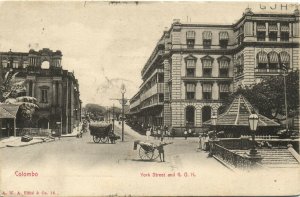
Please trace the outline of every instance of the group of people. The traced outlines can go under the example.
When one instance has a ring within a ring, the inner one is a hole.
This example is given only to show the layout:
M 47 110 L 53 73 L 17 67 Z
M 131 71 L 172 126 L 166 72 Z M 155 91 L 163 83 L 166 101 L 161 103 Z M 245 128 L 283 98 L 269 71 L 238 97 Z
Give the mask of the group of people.
M 169 130 L 168 126 L 163 127 L 163 128 L 159 126 L 157 127 L 148 127 L 146 131 L 147 140 L 149 140 L 149 137 L 152 136 L 155 138 L 153 139 L 158 139 L 166 137 L 168 137 L 168 139 L 173 138 L 174 140 L 174 138 L 176 134 L 176 133 L 175 129 Z

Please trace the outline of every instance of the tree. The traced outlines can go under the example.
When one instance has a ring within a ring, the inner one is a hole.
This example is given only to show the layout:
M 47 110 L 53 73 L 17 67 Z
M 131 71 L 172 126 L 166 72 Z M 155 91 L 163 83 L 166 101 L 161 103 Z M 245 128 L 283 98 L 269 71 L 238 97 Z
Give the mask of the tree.
M 106 111 L 105 107 L 101 106 L 101 105 L 89 103 L 90 104 L 86 104 L 85 109 L 86 111 L 89 115 L 92 120 L 100 120 L 104 115 Z
M 239 94 L 241 94 L 246 97 L 246 98 L 254 107 L 258 109 L 260 114 L 264 115 L 270 118 L 275 118 L 279 114 L 285 114 L 284 86 L 284 82 L 283 75 L 274 76 L 266 77 L 259 83 L 252 86 L 243 88 L 239 88 L 235 93 L 231 94 L 226 103 L 228 104 L 232 102 L 233 98 Z M 293 116 L 298 113 L 299 101 L 299 74 L 298 70 L 289 73 L 286 77 L 287 95 L 288 112 L 289 116 Z
M 15 73 L 12 71 L 8 71 L 5 75 L 4 79 L 3 80 L 1 75 L 0 93 L 0 102 L 2 103 L 13 104 L 17 104 L 19 105 L 21 118 L 25 120 L 26 119 L 31 120 L 33 114 L 38 107 L 35 103 L 36 103 L 36 99 L 34 97 L 24 96 L 19 96 L 23 93 L 27 91 L 26 90 L 25 86 L 26 82 L 25 80 L 18 80 L 17 81 L 16 76 L 19 72 Z

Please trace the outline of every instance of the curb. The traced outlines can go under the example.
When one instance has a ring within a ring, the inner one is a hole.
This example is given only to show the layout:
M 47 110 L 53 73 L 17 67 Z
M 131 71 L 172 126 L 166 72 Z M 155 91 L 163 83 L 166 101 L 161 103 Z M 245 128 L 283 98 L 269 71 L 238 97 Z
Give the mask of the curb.
M 37 144 L 42 143 L 47 143 L 55 141 L 55 139 L 51 139 L 53 140 L 49 140 L 48 142 L 46 141 L 41 140 L 43 141 L 41 141 L 28 144 L 19 145 L 13 146 L 15 145 L 7 145 L 4 147 L 0 147 L 0 148 L 11 147 L 9 148 L 16 147 L 23 147 Z

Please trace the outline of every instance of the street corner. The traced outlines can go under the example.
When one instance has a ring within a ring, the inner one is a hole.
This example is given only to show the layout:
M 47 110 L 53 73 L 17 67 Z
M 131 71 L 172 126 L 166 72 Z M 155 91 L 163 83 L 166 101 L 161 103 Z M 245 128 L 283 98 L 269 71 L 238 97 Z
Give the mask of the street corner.
M 21 141 L 21 137 L 12 137 L 10 138 L 9 138 L 2 140 L 0 144 L 0 148 L 11 147 L 22 147 L 36 144 L 52 142 L 55 141 L 55 138 L 49 137 L 33 137 L 33 139 L 31 141 L 27 142 L 23 142 Z

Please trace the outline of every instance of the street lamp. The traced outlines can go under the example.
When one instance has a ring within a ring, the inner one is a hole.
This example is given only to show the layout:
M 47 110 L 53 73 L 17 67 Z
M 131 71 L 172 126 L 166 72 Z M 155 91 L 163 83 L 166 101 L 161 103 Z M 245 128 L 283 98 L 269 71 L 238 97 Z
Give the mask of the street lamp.
M 122 100 L 122 143 L 124 140 L 124 108 L 125 102 L 124 95 L 126 91 L 126 88 L 124 84 L 121 85 Z
M 286 132 L 288 132 L 288 114 L 287 99 L 287 94 L 286 90 L 287 92 L 286 81 L 286 71 L 288 71 L 288 67 L 284 64 L 282 64 L 280 69 L 284 71 L 283 77 L 284 79 L 284 89 L 285 105 L 286 121 Z
M 252 132 L 252 149 L 250 151 L 250 155 L 255 155 L 257 154 L 257 150 L 254 148 L 256 148 L 255 145 L 255 132 L 257 128 L 259 119 L 258 115 L 257 115 L 254 113 L 250 115 L 248 119 L 251 132 Z

